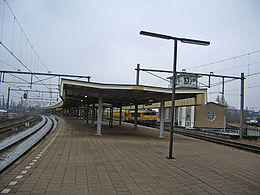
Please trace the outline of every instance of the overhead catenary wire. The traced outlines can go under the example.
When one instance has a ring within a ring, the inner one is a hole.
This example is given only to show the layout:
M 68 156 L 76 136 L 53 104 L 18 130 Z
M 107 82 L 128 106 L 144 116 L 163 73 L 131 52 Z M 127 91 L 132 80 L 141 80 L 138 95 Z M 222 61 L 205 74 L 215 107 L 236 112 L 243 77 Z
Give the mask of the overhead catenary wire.
M 16 67 L 8 63 L 7 63 L 0 59 L 0 63 L 1 63 L 14 69 L 18 69 Z
M 195 69 L 208 66 L 213 65 L 218 63 L 222 63 L 229 60 L 235 59 L 246 56 L 253 54 L 258 53 L 260 52 L 260 50 L 255 50 L 257 51 L 248 52 L 250 53 L 243 54 L 236 56 L 228 58 L 221 60 L 220 60 L 213 62 L 205 64 L 199 65 L 194 67 L 188 68 L 186 69 Z
M 233 77 L 229 76 L 227 77 L 223 75 L 224 76 L 218 75 L 218 77 L 222 77 L 223 81 L 211 84 L 210 87 L 215 87 L 221 85 L 223 85 L 224 88 L 224 85 L 223 84 L 235 81 L 235 80 L 240 79 L 242 80 L 242 76 L 240 77 Z M 159 76 L 155 74 L 149 72 L 148 73 L 149 69 L 142 69 L 142 71 L 144 71 L 151 75 L 161 79 L 165 81 L 166 81 L 166 79 Z M 237 94 L 225 93 L 225 95 L 233 96 L 240 96 L 240 94 L 238 95 Z M 205 74 L 201 74 L 202 76 L 217 76 L 213 74 L 211 75 L 210 73 L 209 75 Z M 245 88 L 246 90 L 252 88 L 260 87 L 260 86 L 251 86 L 253 87 L 249 87 Z M 256 73 L 251 74 L 248 76 L 252 76 L 255 75 L 260 74 L 260 72 L 258 72 Z M 203 85 L 207 87 L 209 86 L 203 83 L 200 83 Z M 216 93 L 220 93 L 224 95 L 224 94 L 223 90 L 222 92 L 218 92 Z M 160 71 L 163 72 L 170 73 L 170 70 L 169 72 L 167 71 Z M 223 80 L 226 78 L 231 78 L 228 80 Z M 201 73 L 197 73 L 194 75 L 201 75 L 199 74 Z M 209 92 L 209 94 L 214 94 L 211 92 Z M 156 71 L 158 70 L 153 70 Z M 169 82 L 168 79 L 167 81 Z M 242 89 L 237 89 L 240 90 Z M 228 91 L 230 90 L 225 90 Z M 245 77 L 244 79 L 246 79 Z
M 246 77 L 251 77 L 252 76 L 259 75 L 260 73 L 260 72 L 255 72 L 257 73 L 254 73 L 246 75 Z
M 3 15 L 1 34 L 1 38 L 0 45 L 16 60 L 24 67 L 27 71 L 32 72 L 30 68 L 28 67 L 26 63 L 30 61 L 28 59 L 27 61 L 28 53 L 28 44 L 31 49 L 31 53 L 34 53 L 38 61 L 49 71 L 48 67 L 45 64 L 36 51 L 33 46 L 20 23 L 14 13 L 7 0 L 5 0 L 3 1 L 4 7 L 3 5 L 5 13 L 6 12 L 6 7 L 8 8 L 12 16 L 12 24 L 11 43 L 11 48 L 8 48 L 3 39 L 4 29 L 5 14 L 4 12 Z M 21 37 L 20 56 L 19 58 L 14 51 L 13 45 L 14 43 L 14 39 L 15 33 L 14 35 L 15 24 L 18 24 L 19 29 L 20 27 Z M 26 46 L 25 51 L 25 61 L 23 61 L 23 52 L 22 54 L 23 48 L 23 38 L 25 38 L 25 42 Z M 33 76 L 35 77 L 41 82 L 43 86 L 44 86 L 49 90 L 48 86 L 39 79 L 38 76 L 34 75 Z M 11 65 L 7 63 L 6 63 L 4 64 L 9 66 Z M 16 69 L 13 65 L 12 68 L 14 68 Z
M 151 75 L 163 80 L 167 82 L 170 82 L 170 80 L 168 80 L 155 74 L 148 71 L 149 70 L 145 70 L 143 71 Z M 218 86 L 223 84 L 223 81 L 219 82 L 209 85 L 211 86 L 209 87 L 213 87 Z M 236 80 L 238 78 L 231 78 L 230 80 L 224 81 L 224 83 L 228 83 Z M 201 84 L 205 86 L 209 86 L 201 82 L 198 82 Z M 214 76 L 213 74 L 212 76 Z
M 1 63 L 14 69 L 15 70 L 19 71 L 20 69 L 12 65 L 11 64 L 4 61 L 0 59 L 0 63 Z M 25 78 L 25 76 L 23 75 L 24 80 Z
M 253 86 L 245 87 L 245 89 L 249 89 L 256 88 L 260 87 L 260 85 L 257 85 Z M 242 89 L 239 88 L 234 88 L 236 89 L 225 90 L 229 92 L 232 91 L 238 91 Z
M 250 86 L 245 89 L 257 88 L 260 87 L 260 85 L 256 85 L 254 86 Z
M 11 47 L 12 52 L 14 52 L 13 48 L 14 50 L 13 46 L 14 42 L 14 36 L 15 22 L 15 17 L 13 17 L 13 24 L 12 28 L 13 26 L 12 31 L 13 29 L 12 34 L 12 49 Z
M 2 45 L 15 59 L 21 64 L 31 73 L 33 72 L 18 58 L 15 54 L 13 54 L 1 41 L 0 45 Z M 49 89 L 47 85 L 45 83 L 41 82 L 43 86 L 44 85 L 47 89 Z M 34 75 L 39 81 L 41 80 L 37 77 L 39 76 Z
M 3 1 L 4 6 L 3 4 L 3 10 L 2 17 L 3 19 L 2 20 L 1 29 L 0 42 L 2 42 L 3 34 L 4 21 L 5 15 L 5 1 Z
M 221 81 L 216 83 L 215 83 L 210 86 L 211 87 L 213 87 L 218 86 L 223 84 L 223 82 Z M 229 79 L 231 80 L 224 81 L 224 83 L 228 83 L 236 80 L 237 79 Z
M 29 82 L 28 81 L 17 76 L 12 74 L 8 74 L 20 80 L 24 81 L 29 84 Z
M 49 102 L 50 100 L 50 98 L 44 98 L 46 97 L 42 98 L 44 97 L 39 98 L 35 93 L 32 93 L 28 90 L 23 90 L 19 91 L 13 90 L 11 88 L 11 92 L 12 90 L 11 96 L 13 96 L 12 94 L 13 92 L 17 94 L 18 94 L 19 97 L 15 96 L 16 98 L 16 99 L 20 100 L 21 97 L 23 97 L 23 93 L 27 93 L 27 94 L 29 93 L 30 98 L 28 97 L 25 101 L 29 102 L 29 99 L 32 99 L 37 100 L 42 102 L 43 101 Z M 16 87 L 15 85 L 11 84 L 10 85 L 10 86 Z M 56 100 L 56 99 L 52 99 L 54 103 L 54 100 Z M 41 103 L 40 105 L 42 105 Z M 42 94 L 43 96 L 43 93 Z
M 25 32 L 23 28 L 15 15 L 12 9 L 7 1 L 8 0 L 4 0 L 4 1 L 9 9 L 15 20 L 20 28 L 22 33 L 25 37 L 25 38 L 31 47 L 38 58 L 39 60 L 42 64 L 47 70 L 48 72 L 49 70 L 48 68 L 41 58 L 37 52 L 34 48 L 31 42 Z
M 209 92 L 209 94 L 221 94 L 223 93 L 219 91 L 217 92 Z M 225 93 L 225 95 L 238 96 L 238 94 Z
M 218 72 L 222 71 L 229 70 L 236 68 L 238 68 L 243 67 L 248 66 L 246 67 L 258 64 L 260 64 L 260 61 L 256 61 L 258 62 L 249 63 L 248 65 L 248 63 L 236 66 L 226 68 L 222 69 L 215 70 L 214 72 Z
M 147 73 L 161 79 L 167 82 L 170 82 L 170 80 L 168 80 L 155 74 L 148 71 L 144 71 Z

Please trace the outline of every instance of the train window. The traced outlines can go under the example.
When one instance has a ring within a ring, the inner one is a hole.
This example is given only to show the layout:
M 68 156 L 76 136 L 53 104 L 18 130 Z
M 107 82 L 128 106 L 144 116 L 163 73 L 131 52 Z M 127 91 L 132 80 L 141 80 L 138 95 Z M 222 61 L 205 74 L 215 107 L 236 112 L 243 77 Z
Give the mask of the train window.
M 148 113 L 144 113 L 144 115 L 147 115 L 152 116 L 157 114 L 154 112 L 146 112 Z
M 135 113 L 131 113 L 131 116 L 134 117 L 135 117 Z M 140 117 L 140 113 L 139 112 L 137 116 Z

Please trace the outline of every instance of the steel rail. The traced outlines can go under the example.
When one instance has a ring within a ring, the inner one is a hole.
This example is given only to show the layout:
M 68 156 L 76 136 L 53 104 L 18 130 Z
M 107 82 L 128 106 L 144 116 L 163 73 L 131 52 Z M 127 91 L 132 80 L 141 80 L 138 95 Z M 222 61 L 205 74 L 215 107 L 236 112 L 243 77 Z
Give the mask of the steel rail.
M 175 128 L 174 132 L 177 134 L 182 135 L 199 139 L 215 143 L 232 147 L 248 151 L 260 154 L 260 146 L 247 144 L 245 143 L 234 141 L 229 140 L 216 137 L 215 136 L 203 135 L 197 133 L 191 132 L 185 132 L 181 130 L 176 130 Z M 167 131 L 169 131 L 169 129 L 167 128 L 164 129 Z
M 1 127 L 0 128 L 0 133 L 2 133 L 13 129 L 14 128 L 20 127 L 24 126 L 25 122 L 33 122 L 38 119 L 37 118 L 35 115 L 33 118 L 28 119 L 24 119 L 20 121 L 18 121 L 14 123 L 5 125 Z
M 10 160 L 4 163 L 6 164 L 0 163 L 0 173 L 10 166 L 11 165 L 17 160 L 25 153 L 29 150 L 36 144 L 49 132 L 54 128 L 56 128 L 57 125 L 55 119 L 45 116 L 44 119 L 45 117 L 44 125 L 42 125 L 35 130 L 35 132 L 30 133 L 30 135 L 25 136 L 18 140 L 14 143 L 8 145 L 0 150 L 1 151 L 0 154 L 3 155 L 4 153 L 8 153 L 9 154 L 16 150 L 16 147 L 20 147 L 20 151 L 18 148 L 19 154 L 16 154 L 15 157 L 8 159 Z M 31 137 L 34 141 L 33 141 L 29 144 L 27 144 L 27 143 L 28 140 L 29 142 Z M 23 144 L 26 144 L 28 145 L 26 147 L 25 149 Z M 42 130 L 45 132 L 40 132 Z M 21 146 L 22 144 L 22 148 Z
M 174 133 L 181 135 L 182 135 L 199 139 L 215 143 L 232 147 L 239 149 L 248 151 L 260 154 L 260 146 L 243 143 L 241 142 L 233 141 L 217 137 L 213 135 L 209 135 L 201 134 L 193 132 L 189 132 L 189 130 L 179 130 L 175 128 L 174 131 Z M 167 127 L 165 127 L 165 131 L 169 132 L 170 129 Z M 160 126 L 156 125 L 155 129 L 159 129 L 159 127 Z
M 260 146 L 252 145 L 244 143 L 228 140 L 215 137 L 206 135 L 202 135 L 194 133 L 181 131 L 179 130 L 175 130 L 175 133 L 182 135 L 183 135 L 187 136 L 204 140 L 212 142 L 219 144 L 220 144 L 233 147 L 240 149 L 245 150 L 252 152 L 259 153 L 260 155 Z
M 5 141 L 7 140 L 2 140 L 1 143 L 3 143 L 8 142 L 5 144 L 0 144 L 0 152 L 1 152 L 20 142 L 26 139 L 37 132 L 39 130 L 46 125 L 47 121 L 47 118 L 45 117 L 43 117 L 43 121 L 40 122 L 40 126 L 38 127 L 34 130 L 21 136 L 16 139 L 12 139 L 12 137 L 10 141 L 9 140 Z

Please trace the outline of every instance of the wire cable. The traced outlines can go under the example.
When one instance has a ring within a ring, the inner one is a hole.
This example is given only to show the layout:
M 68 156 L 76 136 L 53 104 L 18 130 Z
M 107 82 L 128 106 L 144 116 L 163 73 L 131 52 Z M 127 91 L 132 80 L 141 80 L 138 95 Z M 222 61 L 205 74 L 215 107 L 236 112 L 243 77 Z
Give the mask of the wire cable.
M 246 64 L 235 66 L 223 69 L 219 69 L 214 71 L 214 72 L 218 72 L 226 70 L 235 69 L 233 68 L 238 68 L 246 66 L 250 66 L 255 65 L 260 63 L 260 61 L 252 63 L 249 64 Z
M 1 27 L 2 25 L 1 32 L 0 42 L 2 42 L 3 35 L 3 31 L 4 27 L 3 29 L 4 25 L 4 21 L 5 11 L 5 2 L 3 2 L 4 6 L 3 4 L 3 18 L 2 23 Z
M 0 61 L 1 63 L 6 65 L 10 67 L 16 69 L 14 70 L 18 69 L 14 66 L 10 64 L 5 62 L 0 59 Z
M 253 54 L 258 53 L 260 52 L 260 50 L 258 50 L 244 54 L 236 56 L 229 58 L 228 58 L 221 60 L 205 64 L 196 66 L 195 67 L 187 68 L 188 69 L 196 69 L 202 67 L 213 65 L 219 63 L 220 63 L 230 60 L 242 57 Z
M 6 1 L 8 0 L 4 0 L 4 1 L 8 7 L 15 20 L 20 28 L 23 34 L 30 45 L 31 47 L 34 51 L 36 55 L 42 64 L 47 70 L 48 71 L 49 71 L 48 67 L 46 65 L 40 57 L 34 48 L 32 44 L 25 33 L 25 32 L 18 20 L 10 6 L 8 2 Z
M 144 71 L 147 73 L 161 79 L 167 82 L 171 82 L 170 81 L 166 79 L 155 74 L 148 71 Z
M 249 74 L 245 77 L 249 77 L 254 76 L 260 74 L 260 72 L 256 72 L 256 73 Z
M 0 41 L 0 45 L 2 45 L 15 59 L 21 64 L 30 72 L 33 73 L 31 71 L 19 58 L 14 54 L 1 42 Z M 49 89 L 47 85 L 41 81 L 40 80 L 38 77 L 39 76 L 34 75 L 34 77 L 35 77 L 48 89 Z

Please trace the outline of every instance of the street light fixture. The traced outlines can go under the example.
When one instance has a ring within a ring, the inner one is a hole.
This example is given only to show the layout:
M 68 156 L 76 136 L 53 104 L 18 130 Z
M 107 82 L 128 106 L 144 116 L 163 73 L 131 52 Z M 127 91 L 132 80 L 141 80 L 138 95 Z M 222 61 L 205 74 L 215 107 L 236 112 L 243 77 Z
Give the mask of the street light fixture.
M 163 35 L 161 34 L 144 31 L 140 31 L 140 35 L 149 36 L 157 38 L 165 39 L 170 40 L 174 40 L 174 52 L 173 67 L 173 71 L 172 90 L 172 98 L 171 117 L 171 121 L 170 136 L 169 155 L 167 158 L 171 159 L 175 158 L 172 156 L 173 144 L 173 135 L 174 117 L 175 99 L 175 94 L 176 76 L 177 57 L 177 41 L 180 41 L 184 43 L 200 45 L 204 46 L 208 46 L 210 43 L 211 42 L 198 40 L 183 38 L 175 37 L 167 35 Z
M 170 39 L 180 41 L 184 43 L 195 44 L 200 45 L 207 46 L 211 43 L 210 42 L 206 41 L 204 41 L 192 39 L 183 38 L 170 36 L 168 35 L 164 35 L 156 33 L 149 32 L 145 31 L 140 31 L 141 36 L 142 35 L 154 37 L 159 38 L 170 40 Z

